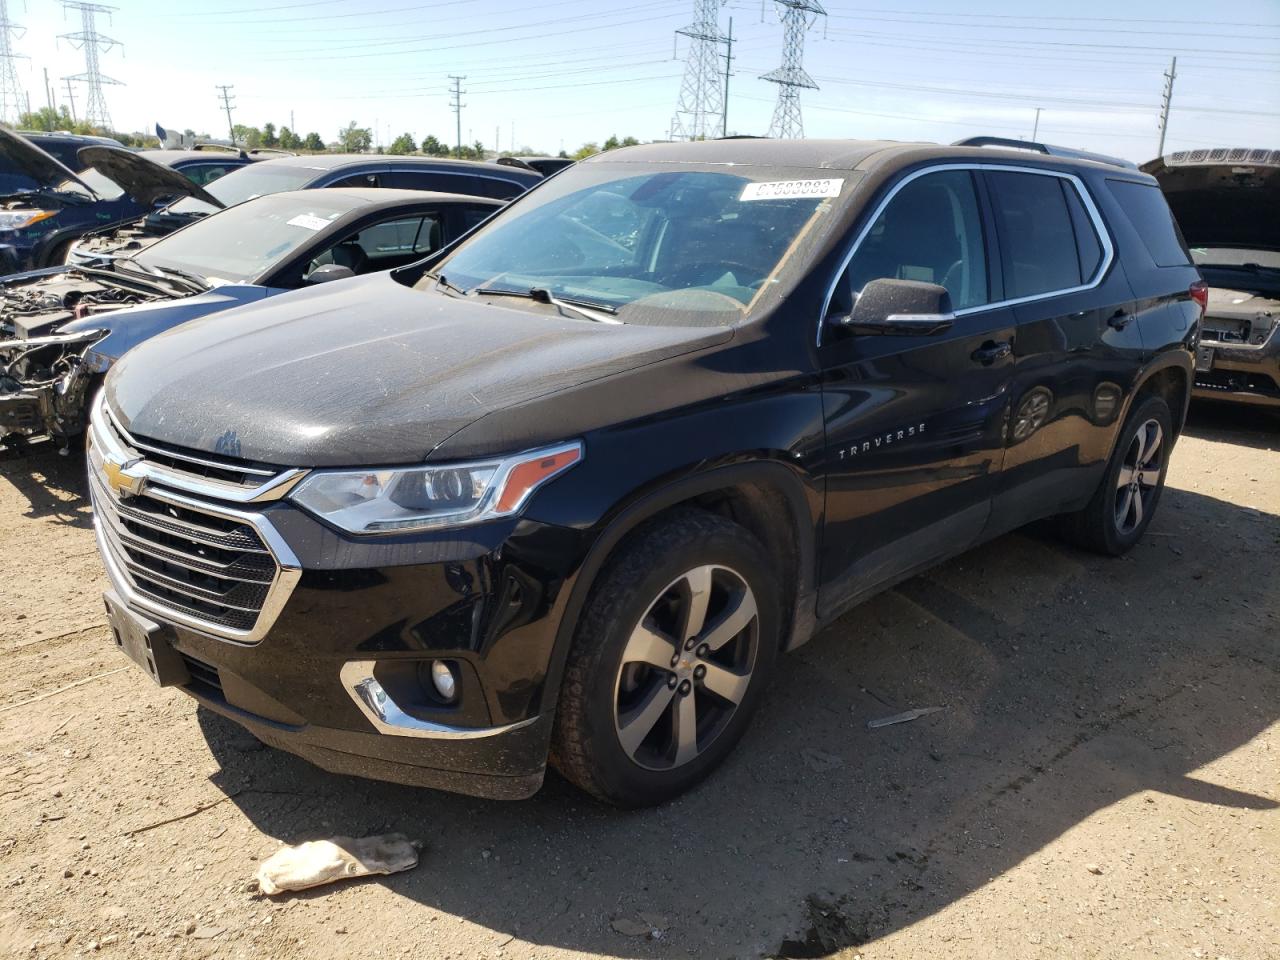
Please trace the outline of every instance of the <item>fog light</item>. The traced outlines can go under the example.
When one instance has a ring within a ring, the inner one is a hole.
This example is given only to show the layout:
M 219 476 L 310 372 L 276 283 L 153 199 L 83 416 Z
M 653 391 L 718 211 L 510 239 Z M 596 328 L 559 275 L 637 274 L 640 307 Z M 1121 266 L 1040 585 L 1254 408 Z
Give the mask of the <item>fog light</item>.
M 457 692 L 457 682 L 453 671 L 448 663 L 442 660 L 434 660 L 431 665 L 431 678 L 436 691 L 445 702 L 453 702 Z

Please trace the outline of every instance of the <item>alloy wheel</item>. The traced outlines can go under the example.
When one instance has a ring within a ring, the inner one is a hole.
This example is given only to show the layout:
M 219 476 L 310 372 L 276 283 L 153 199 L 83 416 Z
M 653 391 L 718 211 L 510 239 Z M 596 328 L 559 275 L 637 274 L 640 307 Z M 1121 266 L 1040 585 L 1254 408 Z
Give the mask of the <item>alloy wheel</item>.
M 1149 419 L 1140 426 L 1132 439 L 1117 477 L 1115 505 L 1115 520 L 1118 531 L 1123 535 L 1129 535 L 1142 524 L 1154 500 L 1163 469 L 1163 430 L 1157 419 Z
M 688 571 L 668 585 L 651 604 L 633 630 L 624 649 L 614 688 L 614 726 L 623 751 L 639 766 L 654 770 L 671 770 L 694 761 L 722 733 L 745 696 L 751 682 L 759 639 L 759 618 L 755 596 L 743 576 L 723 565 L 704 565 Z

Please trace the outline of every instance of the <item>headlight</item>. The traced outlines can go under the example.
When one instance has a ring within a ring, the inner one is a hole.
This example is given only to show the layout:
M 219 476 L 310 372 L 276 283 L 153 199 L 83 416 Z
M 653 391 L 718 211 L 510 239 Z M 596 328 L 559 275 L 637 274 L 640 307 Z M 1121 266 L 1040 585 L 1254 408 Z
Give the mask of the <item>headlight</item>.
M 467 525 L 517 514 L 535 490 L 581 460 L 584 454 L 581 442 L 525 452 L 505 459 L 482 462 L 381 470 L 315 472 L 290 496 L 293 501 L 322 519 L 354 534 L 368 534 Z
M 17 230 L 26 228 L 36 223 L 54 216 L 58 211 L 32 210 L 16 212 L 0 212 L 0 231 Z

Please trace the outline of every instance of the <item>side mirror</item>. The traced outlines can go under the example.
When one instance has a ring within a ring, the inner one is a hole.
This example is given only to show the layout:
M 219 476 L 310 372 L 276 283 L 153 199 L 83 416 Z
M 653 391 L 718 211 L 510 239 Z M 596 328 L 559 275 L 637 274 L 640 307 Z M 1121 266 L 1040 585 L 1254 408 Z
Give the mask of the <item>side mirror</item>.
M 355 272 L 349 267 L 331 263 L 320 265 L 303 279 L 306 284 L 316 284 L 346 279 L 356 276 Z
M 840 328 L 861 334 L 924 336 L 937 335 L 951 328 L 954 322 L 950 295 L 944 286 L 932 283 L 895 279 L 878 279 L 869 282 L 857 297 L 851 313 L 832 317 L 829 321 Z

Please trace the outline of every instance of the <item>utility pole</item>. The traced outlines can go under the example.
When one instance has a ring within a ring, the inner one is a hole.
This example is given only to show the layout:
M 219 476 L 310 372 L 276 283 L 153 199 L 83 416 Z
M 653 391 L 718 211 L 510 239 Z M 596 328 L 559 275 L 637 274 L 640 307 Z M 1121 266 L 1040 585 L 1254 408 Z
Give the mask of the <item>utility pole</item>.
M 47 66 L 43 71 L 47 102 L 49 109 L 56 115 L 56 109 L 52 90 L 49 79 Z
M 1157 152 L 1158 157 L 1163 157 L 1168 122 L 1176 74 L 1176 55 L 1171 60 L 1170 69 L 1163 74 L 1165 80 L 1159 126 L 1159 144 Z
M 449 75 L 452 85 L 450 92 L 450 107 L 455 114 L 456 126 L 456 144 L 457 156 L 461 157 L 462 153 L 461 118 L 461 112 L 464 105 L 461 99 L 464 92 L 461 88 L 461 83 L 466 76 Z
M 1037 139 L 1039 119 L 1043 108 L 1037 107 L 1035 110 L 1035 118 L 1031 139 L 1034 143 Z
M 25 32 L 21 26 L 9 20 L 7 8 L 7 0 L 0 0 L 0 119 L 16 124 L 22 112 L 23 92 L 18 82 L 15 61 L 21 57 L 13 52 L 11 41 L 15 38 L 21 38 Z M 30 112 L 29 97 L 26 111 Z
M 102 74 L 99 67 L 99 54 L 120 45 L 118 41 L 99 34 L 96 28 L 96 15 L 102 13 L 109 15 L 115 11 L 115 7 L 78 0 L 63 0 L 64 11 L 77 12 L 81 15 L 81 31 L 74 33 L 60 35 L 60 39 L 66 39 L 75 47 L 84 51 L 86 68 L 84 73 L 69 79 L 84 81 L 87 86 L 86 121 L 94 127 L 110 130 L 112 125 L 103 90 L 103 85 L 121 85 L 120 81 L 113 79 Z
M 232 118 L 232 107 L 234 99 L 229 93 L 234 89 L 234 85 L 215 85 L 217 90 L 221 91 L 221 97 L 227 117 L 230 140 L 233 147 L 236 143 Z
M 733 58 L 733 45 L 734 41 L 733 28 L 733 19 L 730 15 L 728 22 L 728 31 L 725 38 L 726 48 L 723 99 L 722 130 L 722 137 L 728 137 L 728 127 L 727 120 L 728 116 L 731 69 Z
M 70 106 L 70 111 L 73 123 L 78 123 L 76 114 L 74 96 L 71 78 L 63 78 L 66 85 L 68 99 Z

